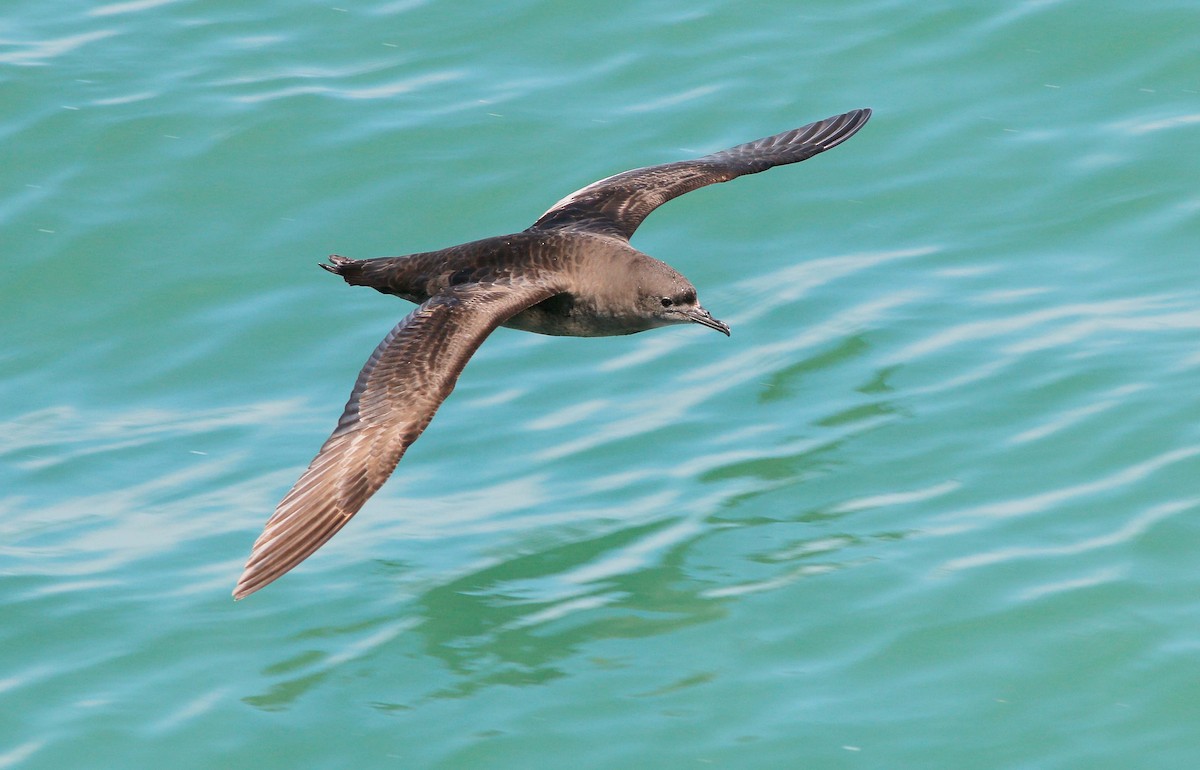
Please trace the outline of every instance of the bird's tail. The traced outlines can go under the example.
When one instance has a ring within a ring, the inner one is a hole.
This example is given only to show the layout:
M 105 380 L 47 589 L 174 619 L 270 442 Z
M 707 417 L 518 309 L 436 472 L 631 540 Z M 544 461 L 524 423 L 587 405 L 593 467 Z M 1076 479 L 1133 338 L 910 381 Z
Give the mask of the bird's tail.
M 329 255 L 329 264 L 318 263 L 319 267 L 329 272 L 342 277 L 349 285 L 373 285 L 366 277 L 364 266 L 368 260 L 359 260 L 337 255 Z
M 349 258 L 338 255 L 330 255 L 328 264 L 319 264 L 320 267 L 343 278 L 349 285 L 371 287 L 382 293 L 399 296 L 414 302 L 421 302 L 428 298 L 425 275 L 433 270 L 429 260 L 417 260 L 415 255 L 392 257 L 382 257 L 362 260 Z

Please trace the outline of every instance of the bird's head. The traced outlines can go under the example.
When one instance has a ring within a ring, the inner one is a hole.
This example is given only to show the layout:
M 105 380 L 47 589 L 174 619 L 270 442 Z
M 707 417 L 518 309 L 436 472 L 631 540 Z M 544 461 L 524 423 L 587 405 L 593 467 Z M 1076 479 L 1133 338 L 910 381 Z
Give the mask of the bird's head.
M 698 323 L 730 336 L 730 329 L 728 325 L 716 319 L 698 301 L 696 289 L 687 279 L 663 264 L 664 270 L 644 270 L 638 283 L 638 304 L 640 313 L 657 321 L 656 325 L 665 325 L 687 323 Z

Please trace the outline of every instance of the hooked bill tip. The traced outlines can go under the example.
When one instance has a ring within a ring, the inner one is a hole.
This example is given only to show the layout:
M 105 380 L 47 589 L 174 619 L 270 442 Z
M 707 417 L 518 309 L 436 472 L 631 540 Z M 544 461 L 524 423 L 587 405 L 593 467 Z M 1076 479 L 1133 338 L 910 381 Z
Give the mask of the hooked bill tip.
M 698 306 L 694 311 L 688 313 L 689 318 L 694 322 L 708 327 L 718 331 L 728 336 L 731 336 L 730 326 L 716 319 L 706 310 Z

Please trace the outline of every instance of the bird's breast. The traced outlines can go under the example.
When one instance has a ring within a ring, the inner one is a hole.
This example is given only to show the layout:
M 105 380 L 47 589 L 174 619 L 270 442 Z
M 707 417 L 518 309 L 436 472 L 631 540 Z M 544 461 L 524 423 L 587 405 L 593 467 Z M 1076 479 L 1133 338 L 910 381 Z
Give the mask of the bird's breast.
M 627 318 L 616 316 L 573 295 L 563 293 L 550 298 L 514 316 L 503 325 L 510 328 L 547 335 L 588 337 L 625 335 L 642 331 L 648 328 Z

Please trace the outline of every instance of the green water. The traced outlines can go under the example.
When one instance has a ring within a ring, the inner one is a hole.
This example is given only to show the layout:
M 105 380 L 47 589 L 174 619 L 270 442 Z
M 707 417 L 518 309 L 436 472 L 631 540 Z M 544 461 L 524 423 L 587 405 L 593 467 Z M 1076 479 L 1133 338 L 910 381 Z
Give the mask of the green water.
M 144 0 L 111 3 L 9 1 L 0 12 L 0 700 L 0 768 L 694 768 L 1193 768 L 1200 757 L 1200 266 L 1200 87 L 1194 4 L 1083 2 L 520 2 L 477 4 L 384 0 L 328 5 Z M 414 252 L 523 228 L 567 192 L 625 168 L 689 157 L 866 105 L 876 116 L 853 140 L 808 162 L 691 193 L 654 213 L 633 243 L 685 272 L 732 338 L 695 327 L 610 339 L 552 339 L 501 329 L 482 348 L 429 430 L 358 518 L 298 570 L 241 603 L 228 595 L 266 517 L 329 433 L 365 355 L 410 306 L 342 283 L 313 266 L 331 252 L 358 257 Z

